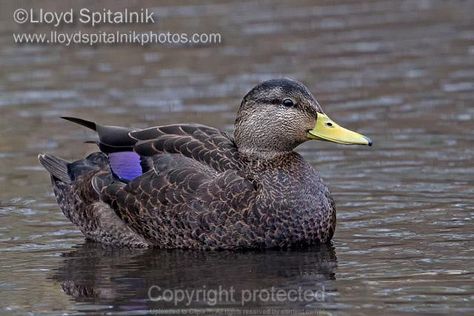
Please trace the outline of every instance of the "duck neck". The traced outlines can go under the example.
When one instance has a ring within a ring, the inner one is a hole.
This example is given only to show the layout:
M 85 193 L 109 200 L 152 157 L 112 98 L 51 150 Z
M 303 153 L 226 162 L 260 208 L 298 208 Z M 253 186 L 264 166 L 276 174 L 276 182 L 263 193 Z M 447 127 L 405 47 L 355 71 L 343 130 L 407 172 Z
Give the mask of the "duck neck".
M 253 132 L 251 128 L 236 128 L 234 135 L 234 139 L 240 154 L 250 159 L 261 159 L 268 160 L 291 153 L 295 147 L 301 143 L 289 138 L 278 136 L 282 133 L 276 133 L 274 134 L 262 132 L 263 133 Z
M 241 156 L 249 160 L 271 160 L 280 156 L 283 156 L 291 153 L 292 151 L 293 150 L 285 151 L 270 149 L 258 149 L 247 147 L 239 147 L 238 150 Z

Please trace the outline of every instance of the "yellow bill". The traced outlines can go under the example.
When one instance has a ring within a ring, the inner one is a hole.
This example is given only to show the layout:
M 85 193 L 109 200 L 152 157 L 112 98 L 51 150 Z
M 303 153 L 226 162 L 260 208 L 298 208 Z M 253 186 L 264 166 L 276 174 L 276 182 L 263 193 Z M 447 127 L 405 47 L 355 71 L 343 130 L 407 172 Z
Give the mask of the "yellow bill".
M 316 122 L 315 127 L 311 130 L 309 130 L 307 135 L 309 139 L 323 140 L 340 144 L 344 144 L 365 145 L 371 146 L 372 142 L 369 138 L 358 133 L 351 131 L 340 126 L 333 121 L 326 115 L 322 113 L 318 113 Z

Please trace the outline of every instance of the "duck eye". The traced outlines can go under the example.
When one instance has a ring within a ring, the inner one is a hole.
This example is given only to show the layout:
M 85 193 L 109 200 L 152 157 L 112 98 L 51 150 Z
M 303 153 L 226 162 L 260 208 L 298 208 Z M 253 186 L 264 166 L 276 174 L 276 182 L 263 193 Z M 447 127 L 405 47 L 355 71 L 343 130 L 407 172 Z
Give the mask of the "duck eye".
M 327 126 L 331 127 L 334 125 L 330 122 L 326 123 Z
M 293 101 L 294 100 L 292 100 L 288 98 L 286 99 L 284 99 L 282 103 L 284 106 L 289 107 L 293 107 L 295 105 Z

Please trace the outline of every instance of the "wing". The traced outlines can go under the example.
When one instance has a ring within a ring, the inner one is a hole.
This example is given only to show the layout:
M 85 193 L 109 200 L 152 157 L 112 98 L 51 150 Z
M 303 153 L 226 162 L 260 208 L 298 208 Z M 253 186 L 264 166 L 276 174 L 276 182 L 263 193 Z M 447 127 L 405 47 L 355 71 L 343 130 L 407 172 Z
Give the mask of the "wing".
M 130 132 L 129 135 L 138 141 L 134 147 L 134 151 L 142 156 L 151 156 L 162 153 L 171 153 L 180 154 L 200 162 L 218 171 L 223 171 L 231 169 L 240 169 L 241 165 L 237 148 L 232 138 L 228 135 L 214 128 L 202 125 L 194 124 L 177 124 L 150 128 L 143 130 Z
M 127 180 L 149 170 L 149 157 L 159 154 L 166 153 L 179 154 L 195 160 L 220 172 L 231 169 L 240 170 L 242 165 L 237 148 L 232 137 L 214 128 L 197 124 L 178 124 L 154 127 L 138 130 L 114 126 L 107 126 L 77 118 L 69 117 L 63 118 L 89 128 L 97 132 L 99 139 L 97 143 L 101 151 L 109 155 L 112 169 L 116 175 L 124 174 Z M 128 152 L 136 152 L 140 157 L 136 157 Z
M 104 126 L 77 118 L 65 118 L 71 121 L 95 130 L 99 137 L 98 146 L 107 156 L 113 174 L 99 174 L 93 178 L 92 185 L 102 202 L 110 206 L 124 223 L 150 243 L 165 248 L 198 248 L 227 247 L 239 247 L 242 236 L 253 236 L 246 222 L 257 194 L 256 185 L 241 173 L 243 165 L 240 159 L 236 145 L 231 137 L 214 128 L 195 124 L 177 124 L 137 130 L 111 126 Z M 242 247 L 251 242 L 247 240 L 241 240 Z
M 236 170 L 228 170 L 220 172 L 194 159 L 178 154 L 159 154 L 153 157 L 153 169 L 126 184 L 108 179 L 97 177 L 93 184 L 99 193 L 100 199 L 111 206 L 117 214 L 127 225 L 153 245 L 165 248 L 202 248 L 225 245 L 225 240 L 236 240 L 234 236 L 247 236 L 249 229 L 245 223 L 256 195 L 256 188 L 252 182 L 246 179 Z

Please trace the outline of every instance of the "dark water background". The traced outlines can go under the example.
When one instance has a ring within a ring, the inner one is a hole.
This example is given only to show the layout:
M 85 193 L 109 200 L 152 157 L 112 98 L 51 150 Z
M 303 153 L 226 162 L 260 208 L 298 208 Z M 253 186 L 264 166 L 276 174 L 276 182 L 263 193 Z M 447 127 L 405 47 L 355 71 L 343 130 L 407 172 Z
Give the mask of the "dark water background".
M 48 30 L 52 28 L 13 24 L 11 14 L 18 7 L 31 8 L 33 1 L 2 1 L 0 8 L 0 310 L 0 314 L 46 314 L 107 312 L 121 314 L 178 314 L 184 311 L 205 314 L 241 313 L 296 314 L 323 312 L 327 314 L 474 314 L 474 232 L 474 34 L 474 1 L 340 1 L 230 1 L 200 4 L 183 1 L 147 2 L 127 1 L 129 8 L 152 8 L 160 19 L 156 25 L 134 26 L 137 30 L 184 32 L 221 32 L 224 43 L 216 45 L 176 45 L 140 47 L 127 45 L 79 46 L 69 47 L 13 44 L 11 32 Z M 57 118 L 62 115 L 74 115 L 110 124 L 141 127 L 176 122 L 198 122 L 231 131 L 235 112 L 242 96 L 259 81 L 284 75 L 306 82 L 332 119 L 372 137 L 376 146 L 367 148 L 312 142 L 298 149 L 322 174 L 332 191 L 338 206 L 338 224 L 333 246 L 305 251 L 230 252 L 140 251 L 106 249 L 85 243 L 80 233 L 64 218 L 54 201 L 46 172 L 36 163 L 38 152 L 51 152 L 68 159 L 76 159 L 95 149 L 81 142 L 94 136 Z M 280 302 L 257 300 L 242 307 L 239 302 L 199 300 L 189 305 L 149 301 L 147 291 L 154 285 L 169 289 L 233 288 L 237 291 L 274 288 L 287 290 L 300 288 L 324 293 L 323 299 L 306 302 Z M 42 7 L 52 9 L 80 8 L 94 4 L 42 1 Z M 125 7 L 124 1 L 95 6 L 116 9 Z M 63 29 L 70 32 L 79 29 L 77 25 Z M 130 25 L 119 29 L 128 32 Z

